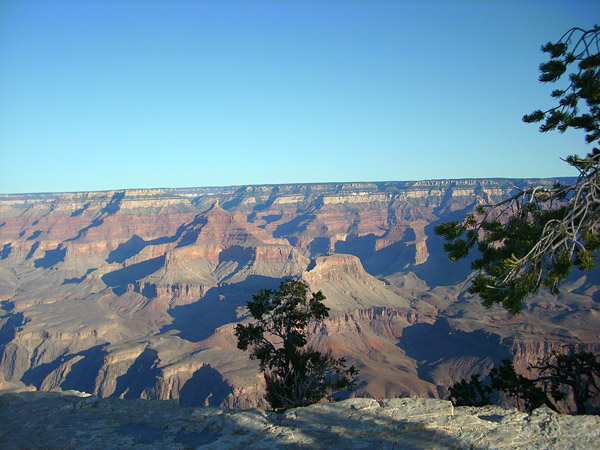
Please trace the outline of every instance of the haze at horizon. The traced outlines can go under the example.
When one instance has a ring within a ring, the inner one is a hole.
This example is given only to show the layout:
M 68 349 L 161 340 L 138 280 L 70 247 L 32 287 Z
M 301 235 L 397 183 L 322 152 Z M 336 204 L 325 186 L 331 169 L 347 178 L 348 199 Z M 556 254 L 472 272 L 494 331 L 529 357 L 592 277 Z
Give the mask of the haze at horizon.
M 256 2 L 118 1 L 8 1 L 0 4 L 0 193 L 80 191 L 137 188 L 499 177 L 532 178 L 576 175 L 560 158 L 588 151 L 581 132 L 539 134 L 537 126 L 521 123 L 521 115 L 552 104 L 551 87 L 538 83 L 537 65 L 546 59 L 539 47 L 574 26 L 589 28 L 600 21 L 596 2 L 536 1 L 459 2 L 323 1 Z

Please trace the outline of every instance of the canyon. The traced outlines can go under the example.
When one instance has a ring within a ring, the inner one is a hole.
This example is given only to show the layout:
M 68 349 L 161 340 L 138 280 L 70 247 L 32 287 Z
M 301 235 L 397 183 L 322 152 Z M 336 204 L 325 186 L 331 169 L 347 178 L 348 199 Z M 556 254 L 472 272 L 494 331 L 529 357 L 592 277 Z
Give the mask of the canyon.
M 0 195 L 0 384 L 20 385 L 24 390 L 76 390 L 103 397 L 175 400 L 184 406 L 264 407 L 264 383 L 256 362 L 236 348 L 235 323 L 252 320 L 244 306 L 259 289 L 276 288 L 284 277 L 297 278 L 325 294 L 331 317 L 309 328 L 310 344 L 344 358 L 360 370 L 356 389 L 346 396 L 378 399 L 404 397 L 447 398 L 449 385 L 475 373 L 484 374 L 505 358 L 514 358 L 516 368 L 522 371 L 550 351 L 572 344 L 600 354 L 600 279 L 598 270 L 572 273 L 557 297 L 543 291 L 529 299 L 522 314 L 513 317 L 500 308 L 485 309 L 467 290 L 472 273 L 469 260 L 450 262 L 433 227 L 442 222 L 461 219 L 478 204 L 496 202 L 518 189 L 537 184 L 553 185 L 557 180 L 472 179 L 405 182 L 303 184 L 173 189 L 137 189 L 97 192 Z

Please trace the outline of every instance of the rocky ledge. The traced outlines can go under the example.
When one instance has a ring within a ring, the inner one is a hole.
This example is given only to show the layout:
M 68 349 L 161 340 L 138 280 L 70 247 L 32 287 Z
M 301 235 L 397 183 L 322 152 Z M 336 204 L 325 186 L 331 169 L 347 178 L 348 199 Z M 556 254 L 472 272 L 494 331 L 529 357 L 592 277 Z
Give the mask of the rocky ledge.
M 492 406 L 483 408 L 453 407 L 451 403 L 443 400 L 402 398 L 377 401 L 370 399 L 353 399 L 289 410 L 283 414 L 259 410 L 240 410 L 182 407 L 172 402 L 149 400 L 121 400 L 114 398 L 99 398 L 76 392 L 22 392 L 0 394 L 0 449 L 120 449 L 127 448 L 150 449 L 328 449 L 583 449 L 600 448 L 600 417 L 559 415 L 547 409 L 538 409 L 530 415 L 515 410 Z

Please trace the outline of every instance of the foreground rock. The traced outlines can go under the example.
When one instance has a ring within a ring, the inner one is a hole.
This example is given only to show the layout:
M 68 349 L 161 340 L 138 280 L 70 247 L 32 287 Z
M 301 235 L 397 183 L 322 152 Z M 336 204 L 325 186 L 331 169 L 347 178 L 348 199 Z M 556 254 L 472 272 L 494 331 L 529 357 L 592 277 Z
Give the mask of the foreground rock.
M 171 402 L 148 400 L 123 400 L 84 395 L 76 392 L 22 392 L 0 394 L 0 447 L 4 449 L 113 449 L 128 448 L 151 449 L 328 449 L 531 449 L 583 449 L 600 448 L 600 417 L 559 415 L 546 409 L 537 409 L 531 416 L 516 410 L 497 407 L 473 408 L 466 407 L 454 408 L 450 402 L 432 399 L 391 399 L 378 402 L 371 399 L 352 399 L 330 404 L 320 404 L 288 411 L 281 415 L 261 410 L 232 410 L 216 408 L 185 408 Z

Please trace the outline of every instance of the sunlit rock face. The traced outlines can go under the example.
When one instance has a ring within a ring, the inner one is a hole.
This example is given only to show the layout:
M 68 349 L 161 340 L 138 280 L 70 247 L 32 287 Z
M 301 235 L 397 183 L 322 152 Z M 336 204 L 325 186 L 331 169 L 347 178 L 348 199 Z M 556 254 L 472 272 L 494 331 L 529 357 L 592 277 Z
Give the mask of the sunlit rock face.
M 409 396 L 445 397 L 450 384 L 474 373 L 485 373 L 502 359 L 514 357 L 517 369 L 523 369 L 551 350 L 572 343 L 600 351 L 599 271 L 573 274 L 557 298 L 543 292 L 530 300 L 521 316 L 511 317 L 501 309 L 486 310 L 467 292 L 470 261 L 449 262 L 433 229 L 440 222 L 460 219 L 477 204 L 498 201 L 520 187 L 538 183 L 553 184 L 556 180 L 444 180 L 440 181 L 256 186 L 187 189 L 135 190 L 58 194 L 0 195 L 0 371 L 7 383 L 21 382 L 39 389 L 75 389 L 106 397 L 158 399 L 178 399 L 186 405 L 264 406 L 262 378 L 255 363 L 235 347 L 234 324 L 247 319 L 246 302 L 260 289 L 277 287 L 282 278 L 293 277 L 305 281 L 313 291 L 322 290 L 332 313 L 323 323 L 310 325 L 311 344 L 345 358 L 361 370 L 354 396 L 381 398 Z

